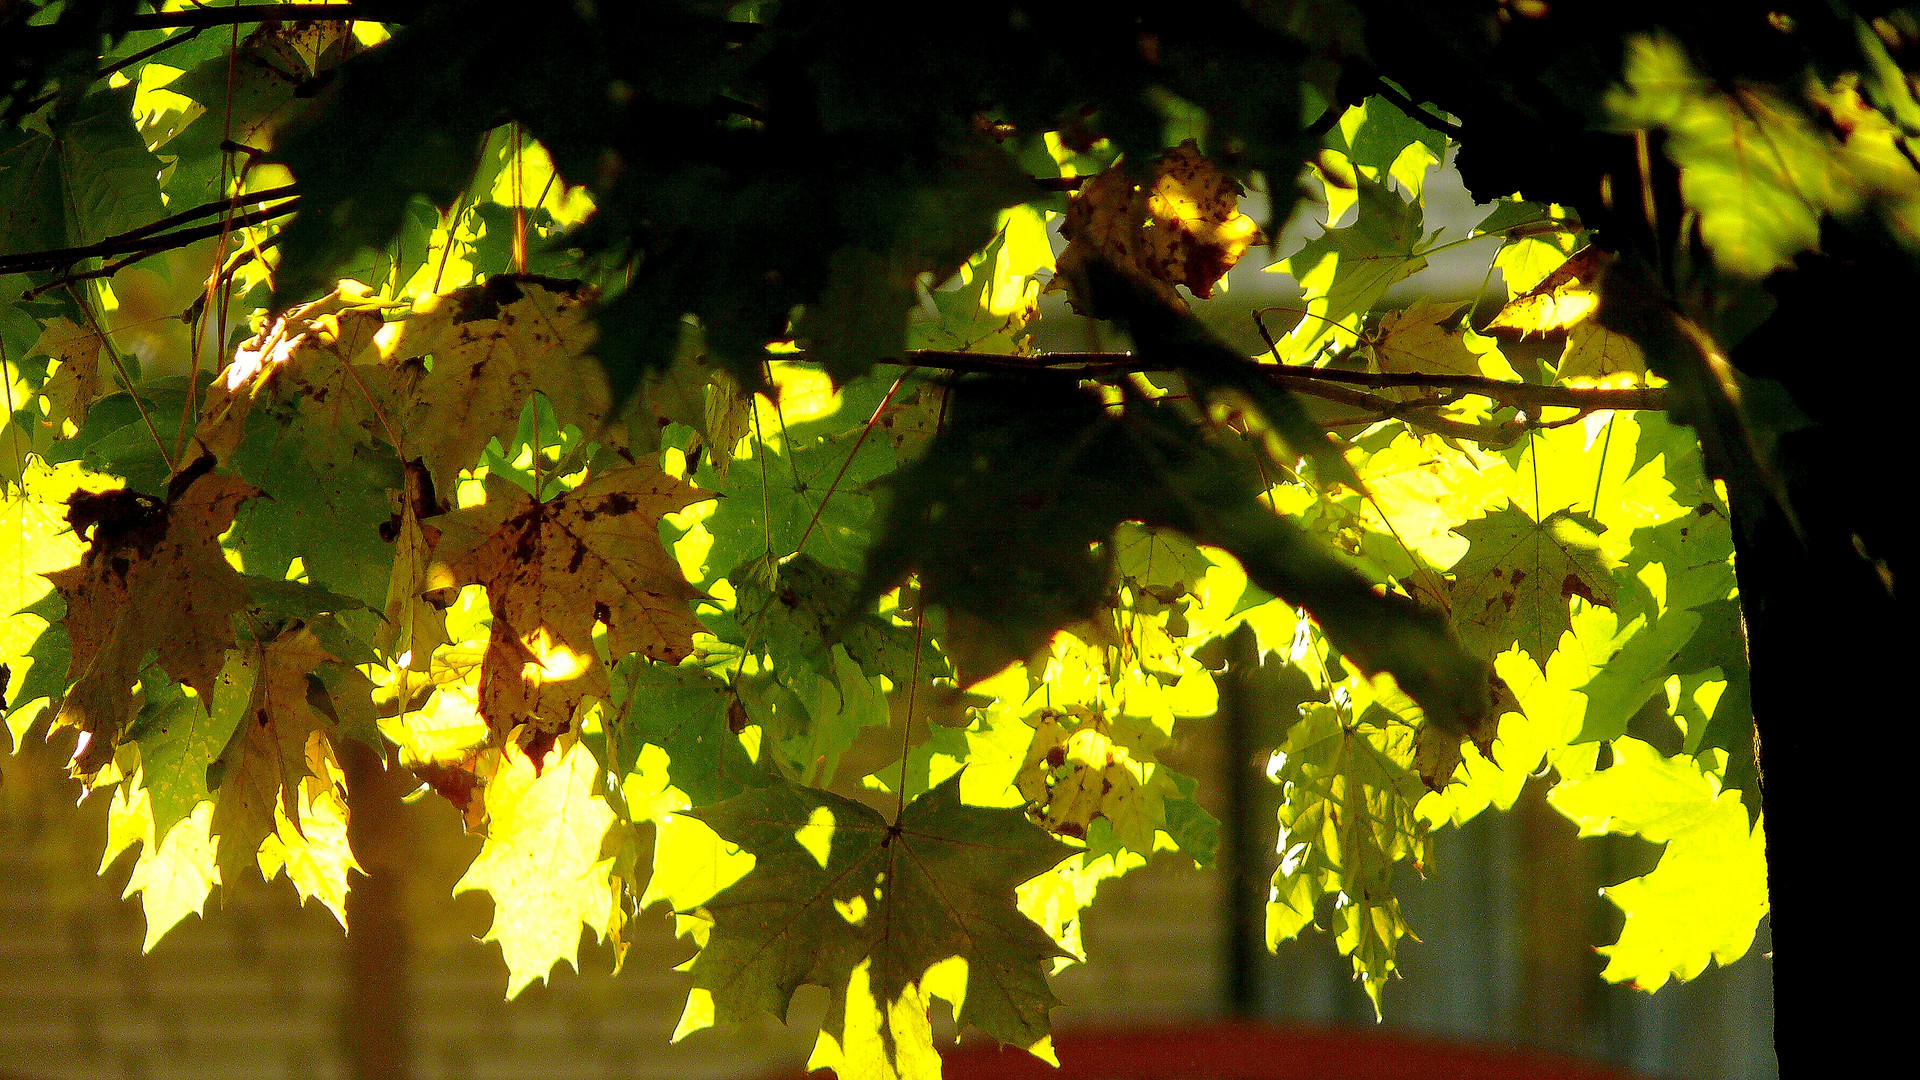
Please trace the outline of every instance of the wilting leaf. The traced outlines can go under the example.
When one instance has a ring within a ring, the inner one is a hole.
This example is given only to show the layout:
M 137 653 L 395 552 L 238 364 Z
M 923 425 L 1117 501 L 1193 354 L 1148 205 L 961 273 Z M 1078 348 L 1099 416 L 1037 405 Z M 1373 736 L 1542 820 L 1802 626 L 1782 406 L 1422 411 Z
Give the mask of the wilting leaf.
M 607 673 L 593 640 L 595 622 L 604 623 L 614 656 L 634 654 L 672 662 L 689 654 L 698 625 L 688 604 L 697 594 L 659 538 L 659 519 L 709 496 L 645 463 L 605 472 L 548 503 L 537 502 L 516 489 L 497 488 L 485 504 L 445 516 L 430 585 L 441 591 L 468 584 L 486 585 L 492 613 L 491 636 L 481 676 L 479 707 L 498 740 L 523 723 L 549 734 L 568 730 L 583 699 L 607 695 Z

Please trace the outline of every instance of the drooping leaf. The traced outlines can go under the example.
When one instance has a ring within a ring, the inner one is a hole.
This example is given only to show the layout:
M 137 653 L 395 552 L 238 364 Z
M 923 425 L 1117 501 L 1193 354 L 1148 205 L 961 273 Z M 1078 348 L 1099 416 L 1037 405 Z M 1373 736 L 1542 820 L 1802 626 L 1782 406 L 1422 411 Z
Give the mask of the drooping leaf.
M 149 954 L 162 938 L 189 913 L 202 914 L 213 886 L 221 881 L 215 858 L 215 842 L 209 831 L 214 807 L 209 803 L 200 803 L 189 817 L 178 822 L 164 836 L 156 838 L 151 831 L 151 818 L 145 818 L 145 845 L 124 890 L 123 899 L 139 893 L 147 925 L 141 952 Z M 144 806 L 125 807 L 121 792 L 115 791 L 116 810 L 137 820 L 144 818 Z
M 301 625 L 230 654 L 211 705 L 214 720 L 233 732 L 205 776 L 217 799 L 213 822 L 223 882 L 237 883 L 244 867 L 257 862 L 264 877 L 286 865 L 303 895 L 322 895 L 344 924 L 345 871 L 354 865 L 344 846 L 345 804 L 328 733 L 334 729 L 333 719 L 315 707 L 317 671 L 336 662 L 311 630 Z M 304 836 L 303 804 L 325 833 L 339 831 L 338 838 Z M 325 868 L 312 865 L 310 848 L 336 849 Z M 261 859 L 263 845 L 280 836 L 274 856 Z
M 1686 755 L 1668 757 L 1640 739 L 1624 738 L 1613 741 L 1614 764 L 1590 777 L 1558 784 L 1548 796 L 1554 807 L 1578 823 L 1584 836 L 1608 832 L 1636 835 L 1668 847 L 1653 872 L 1604 890 L 1607 896 L 1628 915 L 1618 942 L 1599 950 L 1610 959 L 1603 977 L 1653 991 L 1672 977 L 1688 981 L 1705 969 L 1710 959 L 1729 964 L 1749 950 L 1760 918 L 1768 912 L 1767 867 L 1763 825 L 1741 808 L 1741 794 L 1724 790 L 1703 761 Z
M 68 521 L 89 532 L 89 544 L 80 564 L 47 575 L 66 602 L 65 624 L 72 644 L 68 677 L 73 683 L 55 719 L 56 726 L 75 726 L 83 735 L 72 765 L 78 775 L 92 775 L 110 759 L 124 726 L 133 718 L 132 686 L 149 650 L 156 650 L 161 667 L 211 702 L 225 652 L 235 641 L 230 619 L 245 604 L 245 584 L 225 559 L 217 539 L 231 524 L 238 506 L 255 493 L 250 486 L 230 476 L 208 473 L 199 476 L 165 504 L 127 491 L 75 496 L 69 503 Z
M 1396 968 L 1397 942 L 1410 931 L 1391 884 L 1397 864 L 1409 861 L 1418 872 L 1432 859 L 1432 841 L 1414 809 L 1428 789 L 1413 768 L 1413 731 L 1405 725 L 1385 721 L 1382 712 L 1366 713 L 1364 700 L 1352 707 L 1363 715 L 1351 720 L 1330 704 L 1307 706 L 1276 754 L 1268 775 L 1283 786 L 1279 849 L 1282 857 L 1267 907 L 1267 940 L 1271 949 L 1316 921 L 1323 899 L 1334 896 L 1333 922 L 1338 946 L 1348 957 L 1378 1011 L 1383 984 Z
M 762 1010 L 782 1017 L 801 982 L 827 987 L 831 1000 L 814 1060 L 862 1075 L 932 1076 L 938 1071 L 925 1012 L 934 993 L 956 1002 L 957 1020 L 1046 1057 L 1049 1009 L 1057 1002 L 1046 983 L 1047 962 L 1061 950 L 1015 907 L 1015 887 L 1073 854 L 1014 810 L 963 806 L 956 776 L 910 803 L 892 826 L 867 807 L 825 792 L 776 783 L 692 813 L 725 839 L 756 855 L 754 870 L 701 905 L 714 924 L 706 945 L 691 966 L 696 984 L 688 1008 L 704 998 L 710 1020 L 738 1021 Z
M 509 970 L 507 997 L 515 997 L 534 980 L 545 981 L 553 966 L 563 960 L 577 968 L 578 945 L 583 925 L 604 938 L 618 901 L 617 887 L 610 877 L 613 860 L 602 856 L 602 844 L 616 818 L 603 796 L 594 792 L 600 768 L 583 744 L 562 741 L 538 767 L 516 744 L 507 743 L 487 788 L 488 836 L 479 856 L 455 886 L 454 893 L 484 890 L 494 899 L 494 919 L 483 940 L 499 942 Z
M 209 768 L 219 758 L 244 714 L 252 691 L 254 671 L 251 651 L 230 651 L 210 702 L 185 694 L 177 683 L 146 686 L 144 707 L 124 738 L 140 747 L 142 790 L 146 793 L 155 834 L 163 838 L 200 803 L 213 799 L 207 780 Z

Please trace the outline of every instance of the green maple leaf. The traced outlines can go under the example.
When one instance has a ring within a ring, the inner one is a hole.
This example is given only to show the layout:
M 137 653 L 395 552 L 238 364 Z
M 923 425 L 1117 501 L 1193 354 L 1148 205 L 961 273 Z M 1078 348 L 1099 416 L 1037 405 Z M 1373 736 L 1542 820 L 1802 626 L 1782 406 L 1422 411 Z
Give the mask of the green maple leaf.
M 186 695 L 179 685 L 158 678 L 147 684 L 145 705 L 125 737 L 140 747 L 142 786 L 150 795 L 155 836 L 165 838 L 177 822 L 189 816 L 200 802 L 214 798 L 207 784 L 207 767 L 220 757 L 244 711 L 253 681 L 248 652 L 232 651 L 217 680 L 211 711 L 201 699 Z
M 239 513 L 234 545 L 252 574 L 282 578 L 295 556 L 301 559 L 310 579 L 373 606 L 384 602 L 394 556 L 394 546 L 383 539 L 379 529 L 394 516 L 386 493 L 403 482 L 391 451 L 376 453 L 370 444 L 353 444 L 324 429 L 283 429 L 275 427 L 243 442 L 234 464 L 241 475 L 267 495 L 244 506 Z
M 690 966 L 695 980 L 689 1014 L 733 1021 L 763 1010 L 784 1018 L 795 990 L 802 982 L 825 986 L 832 998 L 814 1061 L 839 1059 L 855 1075 L 937 1076 L 925 1010 L 932 992 L 954 1000 L 959 1022 L 1045 1057 L 1049 1034 L 1048 1011 L 1057 1001 L 1045 981 L 1050 961 L 1064 952 L 1016 907 L 1016 887 L 1074 854 L 1014 809 L 963 806 L 958 774 L 908 804 L 892 826 L 871 809 L 830 793 L 778 783 L 693 813 L 725 839 L 755 855 L 754 870 L 702 905 L 713 924 L 706 946 Z M 930 972 L 955 957 L 965 963 L 964 990 Z
M 1509 506 L 1463 524 L 1454 530 L 1472 544 L 1453 569 L 1452 628 L 1464 646 L 1491 658 L 1517 642 L 1542 667 L 1571 626 L 1569 600 L 1576 595 L 1603 606 L 1613 605 L 1616 592 L 1608 559 L 1599 546 L 1600 523 L 1583 514 L 1560 509 L 1538 522 L 1516 507 Z
M 801 663 L 786 670 L 742 680 L 742 700 L 749 718 L 763 729 L 764 737 L 788 775 L 809 784 L 828 784 L 834 777 L 841 757 L 852 747 L 863 728 L 886 727 L 891 717 L 882 681 L 866 676 L 841 645 L 835 645 L 817 664 Z
M 623 783 L 629 794 L 663 792 L 668 782 L 697 807 L 737 795 L 745 787 L 759 783 L 760 774 L 732 729 L 737 701 L 724 680 L 696 667 L 669 665 L 629 656 L 614 667 L 612 710 L 606 723 L 610 768 L 618 777 L 646 774 L 638 789 Z M 668 757 L 662 777 L 646 748 L 652 746 Z M 654 815 L 641 813 L 643 807 L 629 805 L 635 820 Z
M 748 633 L 748 649 L 765 651 L 776 669 L 784 670 L 802 662 L 831 673 L 830 645 L 842 644 L 849 656 L 869 675 L 886 675 L 898 688 L 908 685 L 915 673 L 915 635 L 911 627 L 899 625 L 880 615 L 854 609 L 858 583 L 852 574 L 837 570 L 808 555 L 799 554 L 783 560 L 766 557 L 738 567 L 732 577 L 738 598 L 736 613 Z M 922 680 L 951 674 L 943 655 L 923 641 L 917 674 Z
M 1381 182 L 1358 177 L 1355 192 L 1360 214 L 1352 225 L 1326 230 L 1290 257 L 1267 269 L 1292 275 L 1304 290 L 1307 313 L 1278 346 L 1282 359 L 1297 362 L 1309 360 L 1325 347 L 1349 347 L 1356 339 L 1363 313 L 1370 311 L 1392 285 L 1424 267 L 1423 202 L 1402 200 Z
M 714 539 L 705 562 L 707 577 L 730 576 L 742 562 L 769 553 L 782 555 L 802 550 L 833 569 L 851 572 L 860 569 L 870 533 L 874 502 L 864 487 L 894 464 L 894 455 L 882 439 L 868 439 L 842 474 L 852 445 L 829 442 L 778 453 L 762 443 L 751 458 L 734 461 L 722 480 L 711 468 L 699 471 L 696 481 L 720 493 L 720 502 L 706 524 Z
M 1391 884 L 1396 863 L 1411 860 L 1417 871 L 1432 859 L 1432 839 L 1414 811 L 1428 789 L 1413 768 L 1413 728 L 1356 703 L 1361 719 L 1348 722 L 1333 705 L 1307 707 L 1277 752 L 1271 774 L 1283 787 L 1279 846 L 1281 861 L 1268 902 L 1267 935 L 1270 949 L 1312 924 L 1322 899 L 1337 897 L 1333 920 L 1338 947 L 1348 956 L 1378 1011 L 1384 980 L 1394 972 L 1398 939 L 1410 932 Z

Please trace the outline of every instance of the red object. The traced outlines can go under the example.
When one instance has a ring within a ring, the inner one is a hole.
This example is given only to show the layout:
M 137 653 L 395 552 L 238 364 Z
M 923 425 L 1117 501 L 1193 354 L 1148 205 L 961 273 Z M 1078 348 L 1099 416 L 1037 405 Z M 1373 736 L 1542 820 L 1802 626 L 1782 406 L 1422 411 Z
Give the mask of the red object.
M 943 1049 L 944 1074 L 952 1080 L 1648 1080 L 1641 1075 L 1562 1055 L 1513 1048 L 1457 1043 L 1435 1038 L 1380 1031 L 1222 1023 L 1185 1026 L 1070 1031 L 1056 1034 L 1054 1044 L 1061 1068 L 1055 1069 L 1025 1052 L 986 1041 Z

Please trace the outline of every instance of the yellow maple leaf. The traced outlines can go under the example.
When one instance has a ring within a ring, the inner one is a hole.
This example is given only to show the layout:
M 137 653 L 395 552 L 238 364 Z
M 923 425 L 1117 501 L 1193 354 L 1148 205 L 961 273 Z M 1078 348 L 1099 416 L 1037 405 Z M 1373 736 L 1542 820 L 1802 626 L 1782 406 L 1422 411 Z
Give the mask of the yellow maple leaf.
M 1567 342 L 1556 372 L 1556 381 L 1577 385 L 1600 386 L 1634 386 L 1647 384 L 1649 377 L 1643 353 L 1630 338 L 1600 326 L 1598 322 L 1588 319 L 1578 323 L 1569 330 Z
M 408 320 L 388 330 L 381 347 L 393 376 L 391 418 L 396 425 L 404 458 L 423 458 L 438 492 L 449 492 L 460 470 L 474 465 L 491 438 L 510 441 L 529 395 L 538 391 L 548 398 L 559 421 L 598 435 L 609 414 L 612 398 L 599 366 L 585 359 L 595 335 L 586 311 L 594 293 L 585 285 L 532 276 L 496 275 L 484 282 L 422 301 Z
M 256 490 L 234 477 L 210 473 L 198 477 L 166 503 L 125 490 L 73 495 L 67 516 L 77 532 L 90 532 L 89 545 L 79 565 L 46 574 L 66 603 L 65 624 L 71 644 L 68 680 L 73 683 L 55 718 L 55 728 L 74 726 L 82 733 L 72 766 L 77 776 L 90 777 L 110 761 L 121 731 L 133 714 L 132 688 L 149 649 L 157 652 L 159 663 L 169 674 L 209 700 L 234 635 L 229 621 L 245 602 L 245 586 L 224 556 L 218 538 L 232 524 L 236 510 Z
M 1155 831 L 1165 826 L 1163 798 L 1175 791 L 1165 775 L 1151 760 L 1141 760 L 1110 736 L 1106 718 L 1076 706 L 1066 717 L 1047 709 L 1041 713 L 1026 760 L 1015 780 L 1020 791 L 1041 816 L 1041 822 L 1050 832 L 1084 839 L 1093 819 L 1106 818 L 1121 846 L 1144 855 L 1153 851 Z
M 19 491 L 0 491 L 0 663 L 10 667 L 15 693 L 0 710 L 13 709 L 7 720 L 16 745 L 43 710 L 21 708 L 31 702 L 17 696 L 36 660 L 26 654 L 47 626 L 42 618 L 26 610 L 41 600 L 53 587 L 42 574 L 75 564 L 83 553 L 83 543 L 66 524 L 64 501 L 79 489 L 103 490 L 121 483 L 119 479 L 86 472 L 75 462 L 49 468 L 35 457 L 24 464 Z
M 28 350 L 27 356 L 48 356 L 57 362 L 42 391 L 49 405 L 48 419 L 58 434 L 69 419 L 77 426 L 84 422 L 89 406 L 103 393 L 99 364 L 105 343 L 101 335 L 92 328 L 78 326 L 64 316 L 57 316 L 45 322 L 40 338 Z
M 123 892 L 123 899 L 139 893 L 147 926 L 141 951 L 150 953 L 156 944 L 189 913 L 202 914 L 213 885 L 220 883 L 210 825 L 214 807 L 211 803 L 201 802 L 190 816 L 177 822 L 157 845 L 154 841 L 148 794 L 142 789 L 129 801 L 121 788 L 115 792 L 115 816 L 122 820 L 121 831 L 126 831 L 128 821 L 136 832 L 144 819 L 144 846 Z
M 1206 299 L 1249 249 L 1265 239 L 1257 224 L 1237 209 L 1242 187 L 1205 158 L 1191 138 L 1160 156 L 1148 184 L 1136 184 L 1124 165 L 1114 165 L 1086 184 L 1074 197 L 1061 230 L 1068 243 L 1058 262 L 1059 275 L 1068 284 L 1077 310 L 1089 311 L 1082 280 L 1088 261 L 1102 257 L 1124 271 L 1135 271 L 1167 303 L 1185 309 L 1185 301 L 1174 286 L 1183 284 L 1197 296 Z
M 1508 302 L 1488 325 L 1488 329 L 1513 331 L 1522 337 L 1563 332 L 1588 318 L 1598 307 L 1598 281 L 1613 256 L 1599 248 L 1588 246 L 1575 253 L 1533 288 Z
M 584 745 L 575 742 L 554 747 L 541 769 L 515 744 L 507 744 L 487 789 L 489 832 L 480 854 L 454 888 L 454 894 L 483 890 L 493 896 L 494 920 L 482 940 L 499 942 L 509 970 L 508 999 L 516 996 L 535 979 L 545 980 L 552 967 L 563 959 L 578 970 L 578 945 L 583 925 L 606 937 L 617 900 L 613 857 L 602 857 L 603 842 L 616 817 L 603 796 L 593 791 L 601 768 Z
M 1492 339 L 1472 333 L 1467 326 L 1446 326 L 1463 305 L 1420 300 L 1401 311 L 1388 312 L 1380 317 L 1376 326 L 1361 335 L 1358 344 L 1368 350 L 1376 370 L 1390 374 L 1441 374 L 1477 376 L 1511 374 Z
M 353 857 L 348 841 L 349 810 L 346 799 L 345 776 L 324 733 L 317 730 L 310 733 L 305 750 L 307 774 L 298 784 L 296 816 L 290 818 L 283 808 L 275 807 L 275 832 L 264 840 L 257 855 L 262 876 L 269 881 L 284 871 L 303 901 L 317 897 L 344 929 L 348 929 L 345 906 L 348 870 L 364 871 Z
M 549 735 L 569 729 L 578 706 L 589 696 L 606 696 L 608 673 L 593 644 L 595 622 L 605 624 L 613 656 L 636 654 L 673 663 L 692 652 L 692 634 L 699 629 L 688 602 L 698 596 L 659 537 L 659 519 L 712 496 L 663 473 L 654 462 L 613 469 L 546 504 L 516 491 L 443 517 L 443 540 L 433 559 L 428 586 L 442 597 L 458 586 L 481 583 L 487 590 L 493 624 L 480 678 L 479 708 L 498 741 L 521 723 Z

